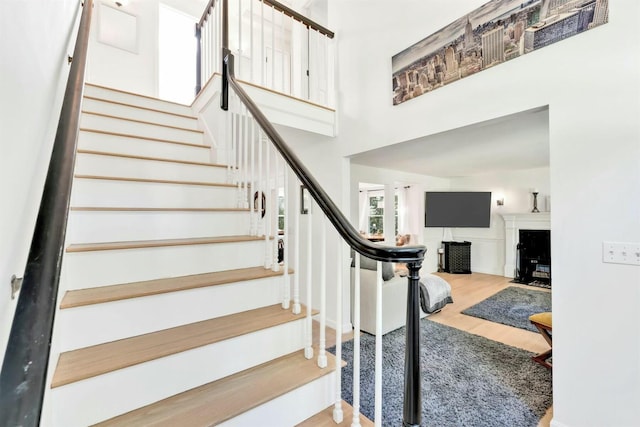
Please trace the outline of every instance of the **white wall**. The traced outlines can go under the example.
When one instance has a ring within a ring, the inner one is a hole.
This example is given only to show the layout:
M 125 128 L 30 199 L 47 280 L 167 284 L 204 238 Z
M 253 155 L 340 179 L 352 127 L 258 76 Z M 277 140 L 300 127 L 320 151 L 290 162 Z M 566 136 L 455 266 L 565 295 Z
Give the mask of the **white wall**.
M 79 2 L 56 0 L 10 1 L 0 2 L 0 51 L 2 55 L 0 66 L 0 162 L 0 197 L 2 201 L 0 216 L 0 353 L 4 354 L 17 299 L 11 301 L 9 284 L 12 273 L 22 277 L 24 270 L 61 107 L 64 90 L 69 70 L 67 54 L 72 54 L 77 30 L 76 18 Z
M 554 425 L 572 427 L 640 425 L 640 273 L 639 267 L 602 263 L 602 241 L 640 242 L 640 162 L 640 81 L 640 38 L 635 29 L 640 13 L 638 0 L 619 0 L 610 2 L 610 23 L 444 87 L 395 107 L 391 103 L 391 56 L 483 4 L 486 0 L 420 0 L 389 3 L 333 0 L 329 4 L 329 26 L 337 33 L 340 131 L 337 144 L 345 155 L 448 130 L 534 108 L 549 106 L 550 140 L 550 189 L 553 194 L 552 219 L 552 251 L 554 270 Z M 613 305 L 603 304 L 606 295 L 613 296 Z
M 112 2 L 108 2 L 97 1 L 93 16 L 89 50 L 89 55 L 86 81 L 92 83 L 124 90 L 149 96 L 157 96 L 158 90 L 157 56 L 158 44 L 158 0 L 134 1 L 127 2 L 118 10 L 137 16 L 137 52 L 131 52 L 98 41 L 98 35 L 102 10 L 107 7 L 116 7 Z
M 112 1 L 96 0 L 96 6 L 92 24 L 92 32 L 90 40 L 89 61 L 87 72 L 87 81 L 93 83 L 154 97 L 158 95 L 158 3 L 164 3 L 199 19 L 205 7 L 206 0 L 181 1 L 177 0 L 131 0 L 123 3 L 123 7 L 117 8 Z M 137 33 L 138 37 L 137 52 L 131 52 L 98 41 L 98 30 L 102 8 L 112 7 L 137 17 Z M 193 42 L 195 46 L 196 40 L 194 35 Z M 196 21 L 194 17 L 194 29 Z

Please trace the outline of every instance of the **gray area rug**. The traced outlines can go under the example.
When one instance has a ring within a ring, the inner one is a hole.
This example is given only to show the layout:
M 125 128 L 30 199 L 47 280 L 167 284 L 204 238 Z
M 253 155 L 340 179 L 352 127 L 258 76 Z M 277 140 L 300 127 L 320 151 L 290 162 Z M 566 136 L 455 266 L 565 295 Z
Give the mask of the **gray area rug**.
M 462 312 L 464 314 L 507 325 L 536 332 L 537 330 L 528 319 L 532 314 L 551 311 L 551 293 L 532 289 L 525 289 L 517 287 L 509 287 L 501 291 Z
M 532 353 L 424 319 L 421 322 L 422 426 L 443 427 L 503 427 L 508 426 L 535 427 L 552 403 L 551 371 L 531 361 Z M 382 426 L 402 427 L 405 337 L 405 327 L 383 335 L 383 415 Z M 374 416 L 375 336 L 363 333 L 361 340 L 361 412 L 371 420 Z M 347 361 L 347 365 L 342 371 L 342 386 L 343 398 L 352 405 L 353 359 L 353 340 L 343 344 L 343 360 Z M 328 351 L 335 353 L 335 346 Z

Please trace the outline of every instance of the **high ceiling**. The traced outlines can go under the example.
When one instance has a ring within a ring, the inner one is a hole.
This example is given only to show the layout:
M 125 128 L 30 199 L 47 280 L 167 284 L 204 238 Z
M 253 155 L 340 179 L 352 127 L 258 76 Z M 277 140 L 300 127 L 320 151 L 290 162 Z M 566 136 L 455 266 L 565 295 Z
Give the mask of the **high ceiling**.
M 443 177 L 468 176 L 503 171 L 538 168 L 549 166 L 549 145 L 548 108 L 538 108 L 461 128 L 404 142 L 365 152 L 352 156 L 352 163 L 432 176 Z

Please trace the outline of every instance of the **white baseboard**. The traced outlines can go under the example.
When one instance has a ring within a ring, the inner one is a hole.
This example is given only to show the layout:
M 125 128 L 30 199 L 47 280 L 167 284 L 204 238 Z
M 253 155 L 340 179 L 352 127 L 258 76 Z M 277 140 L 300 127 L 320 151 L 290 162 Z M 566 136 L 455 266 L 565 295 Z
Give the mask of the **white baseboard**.
M 550 427 L 571 427 L 567 425 L 557 421 L 553 419 L 552 419 L 550 423 Z

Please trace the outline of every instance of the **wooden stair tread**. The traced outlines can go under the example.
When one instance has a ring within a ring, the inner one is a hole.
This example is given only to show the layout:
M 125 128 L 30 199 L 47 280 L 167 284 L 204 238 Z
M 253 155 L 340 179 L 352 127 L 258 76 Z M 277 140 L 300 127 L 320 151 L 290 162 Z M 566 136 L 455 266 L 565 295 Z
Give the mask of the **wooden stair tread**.
M 237 188 L 236 184 L 195 181 L 170 180 L 156 179 L 141 178 L 127 177 L 111 176 L 93 175 L 75 174 L 73 178 L 80 179 L 89 179 L 98 180 L 119 181 L 136 182 L 149 183 L 172 184 L 186 185 L 205 186 L 233 188 Z
M 79 154 L 86 154 L 103 156 L 127 158 L 131 159 L 151 161 L 185 164 L 190 165 L 202 166 L 220 168 L 227 168 L 226 165 L 211 163 L 182 160 L 165 158 L 144 156 L 123 153 L 119 153 L 82 149 L 78 149 L 77 152 Z
M 317 366 L 315 357 L 309 360 L 304 358 L 301 350 L 214 382 L 195 388 L 95 425 L 100 427 L 117 426 L 164 426 L 168 427 L 179 426 L 189 427 L 194 426 L 210 426 L 219 424 L 332 372 L 335 370 L 335 357 L 327 352 L 328 367 L 320 370 Z
M 200 134 L 204 134 L 204 131 L 196 129 L 192 129 L 186 128 L 154 122 L 147 121 L 120 116 L 115 116 L 110 114 L 106 114 L 92 111 L 82 110 L 81 113 L 87 115 L 91 115 L 132 122 L 137 123 L 168 128 L 183 131 L 196 133 Z
M 90 128 L 80 127 L 79 131 L 102 134 L 128 138 L 144 140 L 156 142 L 167 143 L 188 146 L 194 147 L 198 148 L 211 149 L 210 145 L 192 143 L 180 141 L 158 138 L 143 136 L 117 132 L 108 131 Z
M 175 239 L 152 240 L 136 241 L 112 242 L 83 243 L 81 244 L 72 244 L 67 247 L 66 252 L 80 252 L 110 250 L 135 249 L 174 246 L 182 246 L 206 244 L 229 243 L 255 241 L 265 240 L 263 236 L 234 235 L 236 236 L 228 236 L 206 237 Z
M 254 280 L 284 275 L 282 270 L 275 272 L 262 266 L 222 271 L 193 275 L 136 282 L 68 291 L 64 295 L 60 308 L 64 309 L 146 296 L 186 290 L 232 283 L 248 280 Z M 294 273 L 290 268 L 289 273 Z
M 69 208 L 70 211 L 118 212 L 122 211 L 123 212 L 249 212 L 250 208 L 199 208 L 177 207 L 103 207 L 95 206 L 91 207 L 83 206 L 74 206 Z
M 333 419 L 333 413 L 334 405 L 330 406 L 319 413 L 309 418 L 295 427 L 330 427 L 341 426 L 348 427 L 352 425 L 353 407 L 343 400 L 342 402 L 343 416 L 343 420 L 340 424 L 336 424 Z M 360 414 L 360 425 L 364 427 L 373 427 L 375 423 L 364 416 L 365 415 Z
M 273 305 L 189 324 L 93 346 L 61 353 L 52 382 L 52 388 L 75 382 L 142 363 L 246 334 L 304 318 L 306 314 L 306 306 L 299 315 L 292 314 L 291 310 L 283 310 L 280 303 Z
M 116 92 L 132 95 L 136 97 L 145 98 L 149 99 L 163 103 L 177 105 L 177 106 L 190 108 L 189 105 L 173 101 L 163 99 L 143 94 L 124 90 L 112 87 L 97 84 L 88 82 L 85 82 L 85 86 L 90 86 Z
M 83 98 L 102 102 L 124 106 L 138 109 L 161 113 L 184 118 L 188 119 L 197 120 L 197 117 L 191 115 L 187 115 L 159 109 L 148 107 L 136 105 L 119 101 L 116 101 L 98 97 L 89 95 L 83 95 Z

